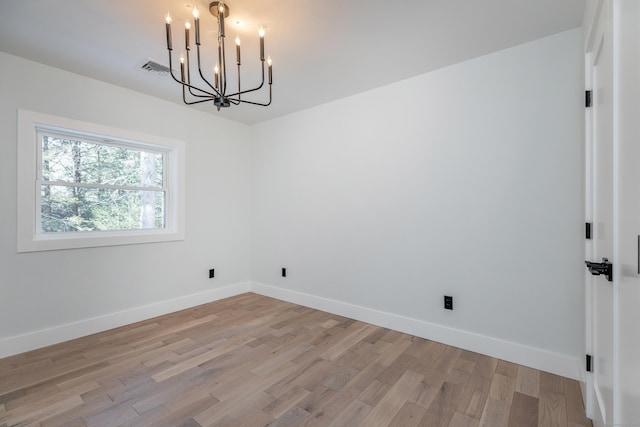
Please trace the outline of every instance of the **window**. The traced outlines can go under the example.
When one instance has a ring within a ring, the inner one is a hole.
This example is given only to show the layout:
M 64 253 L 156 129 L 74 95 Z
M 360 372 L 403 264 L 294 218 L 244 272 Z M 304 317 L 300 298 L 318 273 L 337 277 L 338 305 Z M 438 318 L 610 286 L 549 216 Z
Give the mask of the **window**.
M 20 109 L 18 119 L 18 252 L 179 240 L 184 238 L 184 209 L 181 173 L 184 158 L 182 142 L 31 112 Z

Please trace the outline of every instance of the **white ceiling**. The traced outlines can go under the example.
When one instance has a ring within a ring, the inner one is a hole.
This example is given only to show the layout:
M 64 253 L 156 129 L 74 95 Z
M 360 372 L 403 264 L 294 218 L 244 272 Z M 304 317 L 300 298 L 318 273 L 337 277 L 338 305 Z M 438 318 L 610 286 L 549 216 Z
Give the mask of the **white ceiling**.
M 255 82 L 259 78 L 250 71 L 259 67 L 257 28 L 266 27 L 266 51 L 273 59 L 273 104 L 268 108 L 245 105 L 218 111 L 209 103 L 194 107 L 243 123 L 255 123 L 321 104 L 499 50 L 580 26 L 586 0 L 399 0 L 227 0 L 231 13 L 227 23 L 228 57 L 235 58 L 233 40 L 237 34 L 242 38 L 243 76 Z M 184 42 L 183 25 L 195 5 L 201 12 L 203 58 L 213 58 L 215 47 L 214 19 L 208 12 L 208 0 L 0 0 L 0 50 L 9 53 L 178 103 L 182 103 L 180 86 L 169 78 L 142 71 L 139 67 L 150 58 L 164 64 L 168 63 L 165 37 L 164 16 L 169 12 L 173 18 L 174 70 Z M 396 105 L 386 105 L 381 99 L 380 108 L 401 108 Z

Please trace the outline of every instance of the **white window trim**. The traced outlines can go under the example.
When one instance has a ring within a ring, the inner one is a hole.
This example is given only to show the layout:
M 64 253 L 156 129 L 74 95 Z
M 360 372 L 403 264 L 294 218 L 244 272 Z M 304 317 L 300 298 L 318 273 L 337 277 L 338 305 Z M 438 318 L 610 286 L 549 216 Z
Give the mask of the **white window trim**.
M 17 252 L 27 252 L 161 242 L 184 240 L 185 230 L 185 143 L 182 141 L 55 116 L 21 109 L 18 113 L 17 163 Z M 37 131 L 44 128 L 69 133 L 75 132 L 90 135 L 97 138 L 130 141 L 138 147 L 161 147 L 167 150 L 166 166 L 168 171 L 166 210 L 166 227 L 162 229 L 59 233 L 39 233 L 38 228 L 40 216 L 40 193 L 37 184 L 38 161 L 37 156 L 38 148 Z

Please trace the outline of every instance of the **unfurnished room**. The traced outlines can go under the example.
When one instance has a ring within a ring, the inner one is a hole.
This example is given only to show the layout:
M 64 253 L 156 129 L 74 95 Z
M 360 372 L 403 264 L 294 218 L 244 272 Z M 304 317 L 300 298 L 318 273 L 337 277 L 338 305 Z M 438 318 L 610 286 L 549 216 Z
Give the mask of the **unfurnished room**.
M 0 0 L 0 426 L 262 426 L 640 427 L 640 113 L 640 2 L 636 0 L 325 0 L 48 0 Z

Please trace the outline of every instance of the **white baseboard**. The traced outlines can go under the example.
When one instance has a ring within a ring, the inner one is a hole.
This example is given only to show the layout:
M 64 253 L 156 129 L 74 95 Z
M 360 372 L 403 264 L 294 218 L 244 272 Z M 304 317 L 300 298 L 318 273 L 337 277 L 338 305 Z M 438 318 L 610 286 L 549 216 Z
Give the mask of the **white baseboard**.
M 577 380 L 584 381 L 581 370 L 582 365 L 578 359 L 549 351 L 445 326 L 352 304 L 255 282 L 244 282 L 178 298 L 147 305 L 36 331 L 0 340 L 0 358 L 6 357 L 140 321 L 248 292 L 252 292 L 373 324 L 512 362 Z
M 6 357 L 28 351 L 115 328 L 214 301 L 248 292 L 251 284 L 248 282 L 244 282 L 160 302 L 78 321 L 7 338 L 0 340 L 0 358 Z
M 493 357 L 580 381 L 584 380 L 581 371 L 581 364 L 579 359 L 545 350 L 470 332 L 399 315 L 372 309 L 304 293 L 297 292 L 260 283 L 253 282 L 249 287 L 252 292 L 354 319 L 402 332 Z

